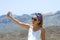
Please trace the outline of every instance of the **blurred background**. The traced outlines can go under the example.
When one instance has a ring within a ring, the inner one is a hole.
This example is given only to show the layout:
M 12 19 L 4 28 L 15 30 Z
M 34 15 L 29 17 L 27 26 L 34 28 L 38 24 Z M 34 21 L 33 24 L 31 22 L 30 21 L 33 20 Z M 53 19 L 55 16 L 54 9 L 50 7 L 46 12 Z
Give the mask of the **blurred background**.
M 0 0 L 0 40 L 27 40 L 28 34 L 28 30 L 25 29 L 14 23 L 6 17 L 6 15 L 8 11 L 12 12 L 12 16 L 19 20 L 20 21 L 26 23 L 33 24 L 31 22 L 31 18 L 34 14 L 35 13 L 39 13 L 37 12 L 42 13 L 43 17 L 43 26 L 45 27 L 46 33 L 46 40 L 60 40 L 60 0 Z

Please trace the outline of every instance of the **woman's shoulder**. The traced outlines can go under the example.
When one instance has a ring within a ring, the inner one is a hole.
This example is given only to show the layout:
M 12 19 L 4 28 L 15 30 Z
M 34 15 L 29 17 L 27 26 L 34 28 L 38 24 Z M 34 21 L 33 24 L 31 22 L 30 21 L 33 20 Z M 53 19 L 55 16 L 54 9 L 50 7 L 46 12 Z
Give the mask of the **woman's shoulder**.
M 41 29 L 42 32 L 45 32 L 45 28 L 43 26 Z
M 29 25 L 29 28 L 33 28 L 33 26 L 31 25 Z
M 42 25 L 42 29 L 45 29 L 44 25 L 43 27 Z

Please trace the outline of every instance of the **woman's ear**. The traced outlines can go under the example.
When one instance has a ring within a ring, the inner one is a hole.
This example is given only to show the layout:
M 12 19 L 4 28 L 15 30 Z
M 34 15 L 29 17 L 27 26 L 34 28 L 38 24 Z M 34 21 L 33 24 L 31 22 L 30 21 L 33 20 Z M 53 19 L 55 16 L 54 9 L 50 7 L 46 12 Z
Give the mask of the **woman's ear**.
M 40 24 L 40 21 L 38 21 L 38 24 Z
M 38 25 L 40 25 L 40 21 L 38 21 Z

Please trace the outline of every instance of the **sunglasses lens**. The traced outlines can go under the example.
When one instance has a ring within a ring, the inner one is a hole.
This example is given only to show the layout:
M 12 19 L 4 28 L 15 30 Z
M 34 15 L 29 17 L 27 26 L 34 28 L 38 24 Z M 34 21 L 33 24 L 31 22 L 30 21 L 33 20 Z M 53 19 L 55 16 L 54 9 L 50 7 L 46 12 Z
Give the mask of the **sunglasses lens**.
M 37 21 L 37 19 L 33 18 L 32 19 L 32 20 Z

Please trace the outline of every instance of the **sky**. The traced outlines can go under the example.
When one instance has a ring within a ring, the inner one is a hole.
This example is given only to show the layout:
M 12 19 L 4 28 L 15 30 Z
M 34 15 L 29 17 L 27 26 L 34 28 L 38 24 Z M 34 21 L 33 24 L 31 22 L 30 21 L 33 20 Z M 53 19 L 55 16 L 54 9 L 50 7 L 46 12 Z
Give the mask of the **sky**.
M 36 12 L 37 14 L 39 12 L 43 14 L 50 12 L 54 12 L 53 13 L 60 10 L 60 0 L 0 0 L 0 15 L 4 15 L 8 13 L 6 12 L 10 12 L 8 11 L 12 12 L 12 14 L 18 15 L 27 14 L 31 14 Z

